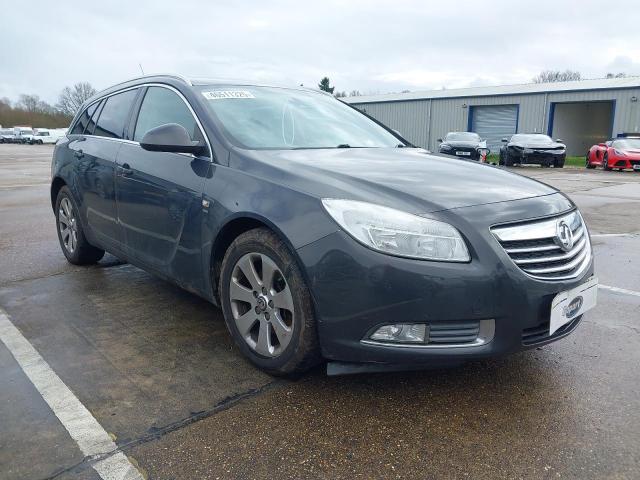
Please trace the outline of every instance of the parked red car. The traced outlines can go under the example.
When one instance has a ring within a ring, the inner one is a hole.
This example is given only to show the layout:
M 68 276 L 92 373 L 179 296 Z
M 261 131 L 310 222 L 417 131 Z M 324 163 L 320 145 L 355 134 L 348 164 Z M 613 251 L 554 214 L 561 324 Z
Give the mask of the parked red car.
M 591 147 L 586 156 L 586 168 L 591 169 L 600 166 L 605 170 L 620 169 L 632 169 L 636 171 L 640 171 L 640 137 L 628 137 L 624 138 L 619 138 L 595 145 Z

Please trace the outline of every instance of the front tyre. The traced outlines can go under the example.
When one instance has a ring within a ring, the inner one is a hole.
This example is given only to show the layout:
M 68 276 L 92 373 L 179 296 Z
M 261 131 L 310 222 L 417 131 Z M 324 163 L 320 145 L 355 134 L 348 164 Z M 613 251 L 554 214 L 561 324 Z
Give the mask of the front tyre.
M 611 171 L 612 169 L 613 168 L 609 166 L 608 161 L 608 155 L 606 152 L 603 157 L 602 166 L 603 166 L 603 170 L 607 171 Z
M 259 228 L 241 234 L 231 245 L 225 255 L 222 265 L 220 279 L 220 298 L 227 327 L 242 353 L 256 366 L 273 375 L 289 375 L 305 371 L 320 361 L 320 356 L 315 317 L 310 294 L 298 265 L 286 244 L 269 229 Z
M 104 255 L 105 251 L 92 246 L 86 239 L 79 217 L 79 211 L 67 186 L 63 186 L 60 190 L 57 197 L 55 211 L 57 232 L 61 248 L 65 256 L 70 263 L 78 265 L 84 265 L 97 263 Z
M 587 153 L 585 159 L 586 162 L 585 167 L 588 169 L 594 169 L 595 167 L 595 165 L 591 164 L 589 157 L 589 153 Z
M 510 167 L 514 165 L 514 162 L 508 149 L 505 151 L 504 160 L 504 165 L 508 167 Z

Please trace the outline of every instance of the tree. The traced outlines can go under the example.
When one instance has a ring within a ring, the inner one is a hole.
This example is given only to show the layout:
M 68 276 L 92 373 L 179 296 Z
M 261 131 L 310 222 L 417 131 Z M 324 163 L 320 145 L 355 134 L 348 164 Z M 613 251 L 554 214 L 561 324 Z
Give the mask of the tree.
M 627 76 L 626 73 L 622 72 L 614 74 L 615 73 L 607 73 L 606 76 L 607 79 L 614 78 L 624 78 Z
M 336 92 L 335 95 L 336 98 L 340 98 L 347 97 L 347 95 L 346 91 L 341 91 L 343 92 Z
M 352 97 L 361 96 L 361 94 L 359 90 L 352 90 L 348 95 Z
M 323 77 L 318 85 L 320 89 L 320 90 L 333 94 L 334 90 L 335 87 L 330 86 L 330 79 L 327 77 Z
M 580 80 L 581 76 L 580 72 L 569 70 L 563 71 L 565 72 L 550 70 L 545 70 L 532 79 L 534 83 L 547 83 L 556 82 L 573 81 Z
M 64 114 L 68 116 L 74 116 L 84 102 L 86 100 L 95 94 L 96 90 L 87 82 L 76 83 L 73 87 L 65 87 L 60 94 L 58 103 L 55 107 Z
M 17 107 L 22 109 L 28 112 L 38 112 L 38 106 L 41 101 L 37 95 L 21 94 L 18 100 Z

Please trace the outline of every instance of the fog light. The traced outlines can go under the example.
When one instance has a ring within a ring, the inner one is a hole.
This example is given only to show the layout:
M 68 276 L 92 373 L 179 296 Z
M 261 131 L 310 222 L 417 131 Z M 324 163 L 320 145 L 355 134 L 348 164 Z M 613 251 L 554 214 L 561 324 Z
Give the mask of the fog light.
M 424 343 L 426 338 L 427 330 L 426 324 L 393 324 L 380 327 L 370 336 L 370 340 L 402 343 Z

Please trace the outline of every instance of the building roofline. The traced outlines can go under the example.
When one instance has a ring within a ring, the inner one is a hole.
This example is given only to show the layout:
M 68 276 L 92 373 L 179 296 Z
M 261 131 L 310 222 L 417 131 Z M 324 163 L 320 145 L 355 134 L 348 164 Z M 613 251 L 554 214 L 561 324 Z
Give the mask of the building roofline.
M 348 103 L 355 104 L 378 103 L 420 100 L 478 97 L 535 94 L 554 93 L 597 90 L 640 88 L 640 76 L 606 79 L 596 79 L 562 82 L 521 84 L 464 88 L 445 90 L 418 91 L 405 93 L 361 96 L 342 98 Z

